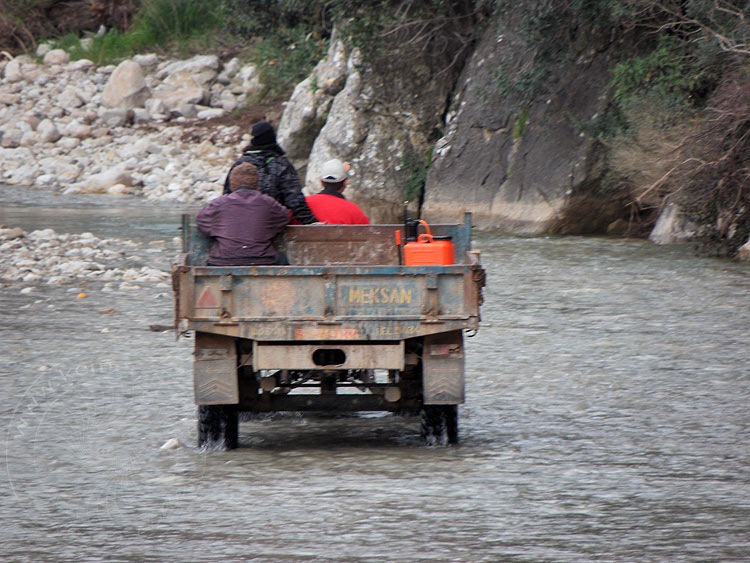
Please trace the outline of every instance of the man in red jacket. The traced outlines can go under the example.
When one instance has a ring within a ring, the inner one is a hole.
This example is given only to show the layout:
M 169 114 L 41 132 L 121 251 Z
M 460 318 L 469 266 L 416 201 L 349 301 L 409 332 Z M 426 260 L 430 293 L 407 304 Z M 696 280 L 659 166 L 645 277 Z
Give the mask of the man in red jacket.
M 346 182 L 349 175 L 348 168 L 337 159 L 332 159 L 322 165 L 320 178 L 323 189 L 320 193 L 305 197 L 308 206 L 318 220 L 330 224 L 370 224 L 369 220 L 362 210 L 355 204 L 347 200 L 342 193 L 346 186 Z
M 230 193 L 215 198 L 199 211 L 196 216 L 196 223 L 200 230 L 213 239 L 207 263 L 212 266 L 238 266 L 262 264 L 287 264 L 285 257 L 277 252 L 271 242 L 272 238 L 286 227 L 290 220 L 290 211 L 274 199 L 258 191 L 258 171 L 255 165 L 244 162 L 232 168 L 229 179 Z

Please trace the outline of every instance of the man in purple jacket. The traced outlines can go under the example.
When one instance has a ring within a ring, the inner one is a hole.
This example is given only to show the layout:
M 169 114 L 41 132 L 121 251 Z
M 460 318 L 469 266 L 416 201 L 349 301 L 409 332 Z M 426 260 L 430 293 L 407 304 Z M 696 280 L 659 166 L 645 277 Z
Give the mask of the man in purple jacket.
M 213 239 L 207 262 L 209 266 L 239 266 L 287 263 L 283 256 L 278 253 L 271 243 L 272 239 L 287 226 L 290 220 L 290 211 L 274 199 L 258 191 L 258 172 L 256 167 L 249 163 L 242 163 L 232 170 L 229 180 L 230 193 L 221 196 L 212 200 L 196 214 L 196 223 L 200 230 Z

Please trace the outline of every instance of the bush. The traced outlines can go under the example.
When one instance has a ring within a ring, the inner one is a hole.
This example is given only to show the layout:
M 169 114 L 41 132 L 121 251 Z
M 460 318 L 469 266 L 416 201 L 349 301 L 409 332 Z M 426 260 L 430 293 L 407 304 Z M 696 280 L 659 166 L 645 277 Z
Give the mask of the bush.
M 206 1 L 196 0 L 145 0 L 142 7 L 137 16 L 134 33 L 138 34 L 142 39 L 157 45 L 163 45 L 167 43 L 184 41 L 196 35 L 204 33 L 214 29 L 222 23 L 222 6 L 217 0 Z
M 621 107 L 627 106 L 633 98 L 644 98 L 651 103 L 657 103 L 666 111 L 676 115 L 682 113 L 682 108 L 695 107 L 703 102 L 703 97 L 712 78 L 705 67 L 701 66 L 690 45 L 670 36 L 661 36 L 655 49 L 646 55 L 621 62 L 614 67 L 612 85 L 614 89 L 614 101 Z
M 265 85 L 265 96 L 272 98 L 279 98 L 289 94 L 296 84 L 308 76 L 313 67 L 325 54 L 327 47 L 327 43 L 309 34 L 307 28 L 299 27 L 282 29 L 257 43 L 252 52 L 251 58 L 258 67 L 261 82 Z

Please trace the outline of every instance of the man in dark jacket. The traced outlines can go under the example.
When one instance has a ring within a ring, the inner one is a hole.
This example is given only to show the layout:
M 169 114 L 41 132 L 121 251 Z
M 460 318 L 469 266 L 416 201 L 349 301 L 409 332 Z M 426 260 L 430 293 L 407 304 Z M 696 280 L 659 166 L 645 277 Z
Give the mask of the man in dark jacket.
M 291 211 L 294 218 L 302 224 L 311 224 L 319 221 L 309 208 L 305 201 L 300 180 L 297 171 L 285 156 L 285 151 L 277 144 L 274 130 L 270 123 L 263 121 L 255 124 L 251 130 L 251 143 L 244 148 L 242 156 L 234 163 L 227 176 L 224 187 L 224 195 L 230 192 L 229 181 L 233 168 L 244 162 L 252 164 L 257 167 L 259 176 L 258 187 L 260 192 L 273 198 Z
M 213 239 L 207 263 L 212 266 L 235 266 L 288 263 L 283 257 L 279 261 L 279 255 L 271 242 L 272 238 L 284 229 L 290 220 L 289 210 L 270 197 L 258 192 L 258 169 L 250 163 L 241 163 L 233 168 L 229 180 L 230 193 L 214 198 L 196 214 L 196 223 L 200 230 Z

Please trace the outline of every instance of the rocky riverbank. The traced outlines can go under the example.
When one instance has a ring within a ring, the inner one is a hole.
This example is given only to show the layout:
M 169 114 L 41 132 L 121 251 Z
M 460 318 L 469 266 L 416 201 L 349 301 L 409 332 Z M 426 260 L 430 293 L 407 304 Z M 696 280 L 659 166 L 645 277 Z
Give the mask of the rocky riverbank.
M 78 193 L 134 194 L 150 199 L 183 202 L 204 202 L 218 195 L 228 167 L 249 138 L 244 128 L 231 124 L 231 115 L 260 88 L 255 67 L 233 59 L 223 64 L 216 55 L 198 56 L 185 61 L 166 60 L 152 54 L 137 56 L 116 66 L 99 66 L 88 60 L 70 61 L 67 52 L 42 44 L 36 58 L 26 55 L 0 62 L 0 179 L 7 184 L 50 187 L 65 194 Z
M 162 269 L 165 265 L 154 266 L 145 264 L 149 261 L 149 254 L 166 254 L 165 250 L 169 249 L 172 256 L 176 251 L 171 241 L 159 241 L 150 247 L 128 240 L 98 238 L 90 233 L 74 234 L 60 234 L 51 229 L 45 229 L 26 232 L 19 228 L 0 227 L 0 253 L 3 258 L 0 262 L 0 279 L 15 286 L 22 285 L 21 292 L 31 293 L 35 287 L 46 285 L 76 285 L 84 289 L 90 282 L 103 281 L 102 292 L 132 290 L 147 286 L 169 288 L 168 280 L 169 274 Z

